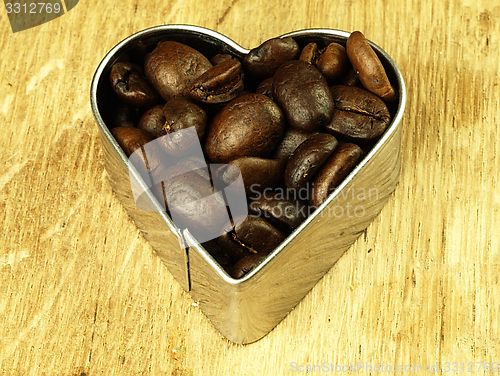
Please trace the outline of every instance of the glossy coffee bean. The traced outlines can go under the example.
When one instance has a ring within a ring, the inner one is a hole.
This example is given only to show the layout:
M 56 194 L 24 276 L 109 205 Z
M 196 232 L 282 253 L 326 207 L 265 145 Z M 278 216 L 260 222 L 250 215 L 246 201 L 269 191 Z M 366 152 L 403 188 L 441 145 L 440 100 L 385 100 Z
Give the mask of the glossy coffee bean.
M 242 244 L 237 238 L 233 227 L 231 222 L 228 222 L 223 228 L 222 234 L 217 238 L 217 241 L 220 246 L 228 256 L 230 258 L 231 264 L 233 264 L 245 257 L 250 255 L 255 254 L 256 251 L 250 249 Z
M 395 101 L 398 96 L 396 91 L 391 84 L 386 73 L 385 69 L 379 59 L 375 52 L 369 44 L 364 35 L 358 31 L 354 31 L 348 38 L 346 44 L 346 49 L 348 57 L 357 73 L 358 78 L 366 89 L 388 102 Z
M 210 61 L 214 67 L 215 66 L 218 65 L 226 61 L 235 59 L 232 55 L 228 54 L 215 54 L 210 60 Z
M 154 139 L 155 138 L 145 131 L 137 128 L 127 127 L 116 127 L 111 130 L 111 132 L 127 156 L 129 156 L 135 151 Z
M 350 68 L 344 75 L 340 80 L 338 83 L 339 85 L 354 86 L 361 86 L 361 84 L 357 76 L 356 71 L 352 68 Z
M 354 168 L 360 160 L 363 153 L 360 147 L 355 144 L 347 143 L 340 146 L 325 163 L 315 176 L 313 193 L 310 197 L 310 206 L 317 207 L 323 203 L 331 192 L 337 187 Z
M 316 43 L 312 42 L 306 45 L 302 50 L 300 55 L 299 60 L 306 62 L 310 64 L 315 64 L 316 61 L 318 56 L 318 47 Z
M 270 77 L 260 82 L 256 89 L 256 93 L 262 94 L 265 95 L 270 98 L 273 99 L 272 95 L 273 77 Z
M 132 106 L 144 108 L 149 108 L 160 102 L 160 98 L 151 84 L 146 79 L 140 66 L 136 64 L 128 62 L 117 62 L 112 67 L 110 73 L 110 82 L 113 90 L 120 99 L 126 103 Z
M 267 254 L 258 253 L 258 254 L 249 255 L 241 259 L 230 269 L 229 273 L 233 278 L 238 279 L 242 278 L 243 276 L 247 274 L 262 262 L 267 256 Z
M 257 157 L 242 157 L 237 159 L 233 160 L 221 167 L 216 172 L 216 177 L 223 186 L 228 186 L 234 182 L 241 175 L 247 196 L 251 196 L 259 193 L 268 188 L 276 187 L 281 181 L 281 165 L 278 160 L 268 159 Z
M 285 128 L 284 116 L 280 108 L 269 98 L 260 94 L 249 94 L 237 98 L 225 106 L 214 118 L 210 124 L 207 134 L 205 145 L 205 151 L 209 159 L 215 163 L 225 163 L 244 156 L 269 157 L 282 138 Z
M 381 136 L 391 122 L 391 117 L 388 109 L 386 105 L 379 97 L 364 89 L 352 86 L 337 85 L 331 87 L 331 92 L 334 99 L 335 105 L 331 122 L 325 128 L 329 133 L 347 140 L 361 142 L 374 140 Z
M 207 165 L 205 160 L 202 159 L 195 156 L 192 156 L 183 158 L 177 163 L 177 166 L 180 166 L 186 169 L 186 171 L 193 171 L 207 180 L 210 180 L 210 176 Z
M 336 138 L 326 133 L 319 133 L 309 138 L 305 141 L 294 151 L 287 164 L 284 177 L 286 186 L 293 189 L 300 189 L 306 186 L 307 182 L 311 180 L 316 172 L 330 156 L 338 145 Z
M 244 87 L 243 82 L 244 77 L 240 61 L 234 59 L 225 61 L 208 70 L 194 81 L 190 89 L 190 96 L 193 100 L 205 103 L 214 104 L 226 102 L 230 101 L 237 97 Z
M 196 79 L 212 67 L 210 61 L 202 54 L 196 50 L 182 43 L 174 41 L 164 41 L 159 43 L 156 47 L 150 54 L 146 55 L 144 67 L 145 75 L 153 85 L 162 98 L 167 101 L 175 97 L 187 97 L 192 84 Z
M 308 214 L 307 205 L 303 202 L 299 200 L 288 199 L 280 192 L 270 193 L 267 191 L 255 199 L 250 201 L 249 207 L 249 211 L 252 215 L 259 216 L 269 220 L 279 228 L 288 233 L 292 230 L 296 228 L 307 218 Z
M 266 41 L 258 47 L 251 50 L 244 58 L 242 63 L 246 71 L 252 76 L 259 79 L 264 79 L 273 76 L 280 66 L 285 62 L 290 60 L 297 59 L 300 53 L 300 49 L 297 43 L 290 37 L 284 38 L 274 38 Z
M 136 154 L 138 159 L 140 160 L 134 159 L 134 164 L 139 171 L 139 173 L 148 173 L 144 170 L 144 166 L 148 170 L 152 170 L 158 166 L 161 162 L 162 158 L 161 150 L 159 150 L 150 144 L 149 147 L 144 147 L 155 138 L 145 131 L 137 128 L 127 127 L 116 127 L 110 131 L 128 157 L 129 157 L 140 148 L 141 152 Z
M 262 253 L 267 254 L 271 252 L 286 238 L 286 234 L 273 225 L 265 219 L 260 217 L 247 216 L 243 221 L 241 218 L 236 218 L 234 228 L 235 238 L 240 244 L 249 249 L 251 253 Z
M 317 133 L 318 132 L 308 132 L 302 131 L 292 128 L 288 128 L 285 133 L 280 143 L 276 148 L 271 158 L 279 160 L 282 164 L 282 165 L 286 166 L 290 157 L 299 145 L 303 142 L 308 138 Z
M 274 77 L 273 86 L 273 98 L 280 107 L 282 108 L 289 125 L 297 129 L 311 132 L 319 129 L 329 123 L 334 107 L 332 98 L 326 81 L 322 74 L 312 65 L 299 60 L 294 60 L 285 63 L 279 68 Z
M 229 256 L 222 246 L 221 247 L 217 239 L 212 239 L 212 240 L 205 242 L 201 244 L 216 261 L 229 273 L 231 268 L 234 264 Z
M 165 170 L 163 181 L 169 210 L 178 221 L 176 224 L 178 227 L 187 226 L 196 237 L 196 233 L 203 233 L 218 234 L 223 225 L 227 220 L 227 211 L 226 204 L 220 192 L 215 193 L 210 181 L 201 176 L 194 171 L 187 171 L 183 166 L 174 166 Z
M 138 123 L 137 128 L 141 129 L 149 133 L 156 138 L 163 127 L 165 123 L 165 117 L 163 114 L 163 105 L 159 104 L 147 110 L 141 117 Z
M 340 80 L 350 67 L 351 65 L 344 46 L 334 42 L 328 45 L 324 51 L 322 51 L 316 62 L 316 67 L 323 75 L 330 84 Z
M 113 106 L 113 110 L 110 117 L 111 128 L 120 127 L 135 127 L 139 119 L 139 116 L 137 111 L 134 107 L 123 102 L 119 101 L 116 105 Z
M 189 156 L 194 147 L 196 147 L 205 134 L 207 122 L 207 116 L 205 111 L 198 105 L 184 98 L 173 98 L 164 105 L 163 110 L 163 114 L 165 118 L 165 123 L 158 135 L 159 143 L 169 155 L 180 157 Z M 177 132 L 194 126 L 199 139 L 194 139 L 188 134 Z M 171 135 L 168 137 L 162 137 L 166 135 Z

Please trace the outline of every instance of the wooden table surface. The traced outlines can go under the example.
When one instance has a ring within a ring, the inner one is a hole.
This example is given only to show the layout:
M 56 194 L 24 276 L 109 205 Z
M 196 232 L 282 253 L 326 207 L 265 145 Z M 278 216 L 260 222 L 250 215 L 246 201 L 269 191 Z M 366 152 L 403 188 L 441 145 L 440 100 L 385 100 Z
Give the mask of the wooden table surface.
M 496 0 L 433 0 L 313 1 L 234 0 L 104 1 L 82 0 L 72 11 L 46 24 L 13 34 L 4 8 L 0 9 L 0 130 L 0 374 L 7 375 L 289 375 L 307 371 L 307 365 L 323 365 L 318 374 L 348 373 L 350 364 L 361 374 L 403 374 L 397 370 L 426 374 L 430 365 L 438 374 L 466 373 L 474 361 L 474 374 L 491 374 L 500 358 L 500 234 L 500 188 L 498 179 L 500 168 L 500 6 Z M 408 98 L 403 122 L 402 173 L 397 189 L 376 220 L 294 310 L 261 341 L 241 347 L 222 337 L 162 264 L 112 192 L 104 168 L 97 127 L 90 108 L 89 92 L 92 76 L 101 59 L 115 44 L 133 33 L 155 25 L 176 23 L 199 25 L 219 31 L 247 47 L 254 47 L 267 39 L 297 29 L 324 27 L 350 31 L 359 30 L 389 53 L 397 63 L 406 81 Z

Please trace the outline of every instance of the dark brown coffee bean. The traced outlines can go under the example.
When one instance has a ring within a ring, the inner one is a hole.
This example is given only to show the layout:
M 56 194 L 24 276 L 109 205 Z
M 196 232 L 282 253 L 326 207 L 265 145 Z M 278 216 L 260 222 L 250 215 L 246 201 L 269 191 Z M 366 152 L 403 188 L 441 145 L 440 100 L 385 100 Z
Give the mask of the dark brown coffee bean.
M 113 111 L 109 114 L 111 114 L 110 120 L 111 126 L 110 128 L 121 127 L 135 127 L 139 119 L 138 113 L 134 107 L 123 102 L 117 100 L 117 104 L 113 106 Z
M 149 133 L 156 138 L 163 127 L 165 123 L 165 117 L 163 114 L 163 108 L 164 106 L 160 104 L 153 107 L 147 110 L 141 117 L 138 123 L 137 128 L 141 129 Z
M 233 264 L 245 257 L 256 253 L 254 250 L 250 251 L 247 247 L 243 246 L 237 239 L 231 222 L 228 222 L 224 227 L 223 232 L 217 239 L 217 241 L 220 246 L 228 256 Z
M 326 81 L 322 74 L 313 66 L 305 62 L 297 60 L 293 60 L 285 63 L 279 68 L 274 77 L 273 86 L 273 98 L 282 109 L 288 122 L 292 127 L 309 132 L 317 130 L 329 123 L 333 109 L 333 101 Z
M 240 260 L 230 269 L 229 274 L 235 279 L 239 279 L 243 277 L 243 276 L 247 274 L 262 262 L 268 255 L 259 253 L 257 254 L 248 255 Z
M 334 42 L 329 44 L 325 50 L 321 53 L 316 63 L 316 67 L 323 75 L 326 79 L 329 84 L 330 84 L 341 79 L 350 67 L 351 66 L 347 55 L 346 50 L 343 46 Z
M 202 234 L 214 235 L 219 234 L 222 227 L 227 221 L 228 216 L 226 204 L 220 192 L 215 192 L 209 180 L 204 178 L 194 171 L 186 171 L 185 167 L 179 166 L 174 166 L 165 170 L 165 174 L 162 180 L 164 183 L 165 195 L 167 199 L 168 207 L 177 227 L 186 226 L 195 237 L 197 233 Z
M 267 159 L 258 157 L 242 157 L 229 162 L 216 170 L 216 177 L 223 186 L 228 186 L 234 182 L 241 174 L 244 186 L 247 196 L 255 195 L 267 188 L 272 188 L 277 186 L 281 180 L 281 166 L 278 160 Z
M 312 179 L 315 173 L 329 157 L 338 145 L 336 138 L 326 133 L 319 133 L 309 138 L 305 141 L 294 151 L 287 164 L 284 177 L 286 186 L 293 189 L 301 189 Z
M 201 244 L 214 259 L 229 273 L 232 265 L 231 259 L 227 253 L 220 245 L 216 239 L 212 239 L 212 240 L 205 242 Z
M 235 240 L 253 253 L 262 253 L 267 254 L 271 252 L 286 238 L 286 234 L 274 226 L 268 221 L 260 217 L 247 216 L 244 220 L 241 218 L 234 218 L 234 225 Z
M 317 207 L 323 203 L 331 192 L 337 187 L 354 168 L 360 159 L 363 153 L 360 147 L 351 143 L 347 143 L 340 146 L 326 162 L 319 171 L 318 171 L 314 180 L 314 188 L 311 196 L 310 197 L 310 206 Z
M 272 77 L 281 65 L 285 62 L 290 60 L 297 59 L 300 53 L 300 49 L 297 43 L 290 37 L 284 38 L 274 38 L 266 41 L 258 47 L 251 50 L 244 58 L 242 63 L 246 71 L 252 76 L 261 79 Z
M 300 55 L 299 60 L 309 63 L 314 65 L 318 56 L 318 47 L 316 43 L 312 42 L 306 45 L 303 49 Z
M 331 92 L 334 99 L 335 107 L 331 122 L 324 128 L 333 135 L 352 141 L 369 141 L 374 140 L 381 136 L 390 124 L 391 118 L 389 111 L 386 105 L 379 97 L 364 89 L 352 86 L 335 85 L 331 87 Z
M 207 116 L 204 110 L 199 106 L 184 98 L 173 98 L 164 105 L 163 110 L 163 114 L 165 117 L 165 123 L 158 135 L 159 143 L 169 155 L 180 157 L 189 156 L 191 151 L 199 144 L 205 133 L 207 121 Z M 178 132 L 191 127 L 195 127 L 198 139 L 191 137 L 190 133 Z M 162 137 L 166 135 L 171 135 L 168 137 Z
M 200 76 L 213 66 L 206 57 L 194 49 L 182 43 L 171 41 L 163 41 L 158 44 L 154 51 L 147 55 L 146 54 L 144 71 L 146 76 L 166 102 L 175 97 L 187 97 L 192 83 Z
M 307 218 L 308 214 L 307 206 L 304 202 L 297 200 L 292 200 L 284 198 L 282 192 L 277 192 L 270 194 L 266 191 L 260 196 L 250 202 L 249 207 L 249 212 L 253 215 L 260 216 L 269 220 L 282 230 L 288 232 L 296 228 Z
M 265 95 L 270 98 L 273 99 L 272 95 L 273 77 L 270 77 L 260 82 L 256 89 L 256 93 L 262 94 Z
M 361 84 L 356 74 L 356 72 L 353 68 L 349 68 L 347 72 L 340 80 L 338 84 L 340 85 L 353 86 L 361 86 Z
M 214 66 L 218 65 L 226 61 L 235 59 L 232 55 L 228 54 L 217 54 L 210 59 L 210 61 L 213 65 Z
M 136 107 L 147 108 L 151 107 L 160 102 L 160 98 L 150 83 L 148 83 L 140 66 L 136 64 L 127 62 L 117 62 L 112 67 L 110 73 L 110 82 L 113 89 L 117 96 L 126 103 Z
M 139 170 L 139 173 L 147 173 L 147 170 L 153 170 L 161 163 L 162 157 L 161 149 L 160 151 L 154 144 L 149 144 L 149 147 L 144 147 L 150 142 L 155 139 L 150 134 L 141 129 L 128 127 L 116 127 L 111 130 L 111 132 L 127 156 L 129 157 L 136 151 L 140 149 L 141 153 L 136 153 L 136 156 L 133 162 L 134 166 Z
M 210 176 L 207 165 L 205 160 L 195 156 L 186 157 L 181 159 L 177 164 L 177 166 L 180 166 L 186 169 L 186 171 L 193 171 L 201 176 L 207 180 L 210 180 Z
M 346 47 L 347 54 L 356 72 L 359 79 L 364 87 L 384 100 L 389 102 L 394 101 L 398 98 L 397 92 L 391 84 L 388 78 L 385 70 L 377 55 L 361 32 L 355 31 L 347 38 Z
M 190 97 L 197 101 L 210 104 L 214 104 L 226 102 L 235 99 L 243 89 L 243 72 L 241 64 L 238 60 L 228 60 L 215 66 L 207 71 L 195 80 L 192 85 L 190 91 Z
M 286 166 L 290 157 L 298 146 L 308 138 L 317 133 L 318 132 L 308 132 L 302 131 L 292 128 L 288 128 L 285 133 L 280 143 L 276 148 L 271 158 L 279 160 L 282 164 L 282 165 Z
M 249 94 L 237 98 L 225 106 L 213 119 L 208 129 L 205 147 L 205 152 L 211 161 L 217 163 L 226 163 L 237 158 L 246 156 L 267 157 L 271 154 L 281 139 L 285 129 L 283 113 L 276 103 L 264 95 L 258 94 Z
M 127 156 L 129 156 L 135 151 L 154 139 L 155 138 L 143 130 L 137 128 L 125 127 L 116 127 L 111 130 L 111 132 L 117 141 L 124 151 Z

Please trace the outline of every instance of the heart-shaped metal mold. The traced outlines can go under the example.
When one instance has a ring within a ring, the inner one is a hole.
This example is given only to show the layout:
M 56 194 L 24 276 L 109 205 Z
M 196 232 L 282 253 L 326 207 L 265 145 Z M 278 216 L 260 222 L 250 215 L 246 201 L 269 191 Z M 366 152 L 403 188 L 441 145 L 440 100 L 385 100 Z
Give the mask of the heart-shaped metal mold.
M 379 213 L 395 189 L 400 173 L 401 120 L 405 106 L 406 96 L 404 81 L 398 68 L 390 56 L 374 43 L 369 42 L 377 54 L 399 95 L 391 125 L 365 157 L 323 204 L 259 265 L 241 279 L 232 279 L 186 229 L 182 232 L 177 228 L 132 166 L 129 171 L 128 159 L 104 122 L 112 94 L 108 79 L 110 67 L 117 61 L 141 58 L 163 40 L 172 40 L 184 43 L 198 50 L 209 58 L 219 53 L 229 53 L 241 59 L 249 51 L 225 36 L 205 28 L 187 25 L 166 25 L 143 30 L 123 40 L 108 53 L 97 68 L 91 87 L 91 106 L 100 131 L 105 165 L 112 188 L 147 240 L 175 278 L 192 297 L 215 327 L 230 341 L 245 344 L 260 339 L 273 329 L 335 263 Z M 350 33 L 331 29 L 309 29 L 289 33 L 283 36 L 293 37 L 301 48 L 310 42 L 336 42 L 344 45 Z M 132 193 L 135 186 L 147 193 L 146 201 L 151 210 L 138 209 Z

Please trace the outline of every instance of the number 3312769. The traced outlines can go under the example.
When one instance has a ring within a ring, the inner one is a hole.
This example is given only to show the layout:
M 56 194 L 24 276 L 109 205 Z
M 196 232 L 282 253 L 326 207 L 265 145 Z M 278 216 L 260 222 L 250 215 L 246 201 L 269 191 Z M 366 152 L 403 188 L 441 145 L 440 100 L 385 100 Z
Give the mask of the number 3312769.
M 61 11 L 61 7 L 60 3 L 54 3 L 56 4 L 48 3 L 31 3 L 27 4 L 13 3 L 6 3 L 5 5 L 7 13 L 29 13 L 33 14 L 40 13 L 58 13 Z

